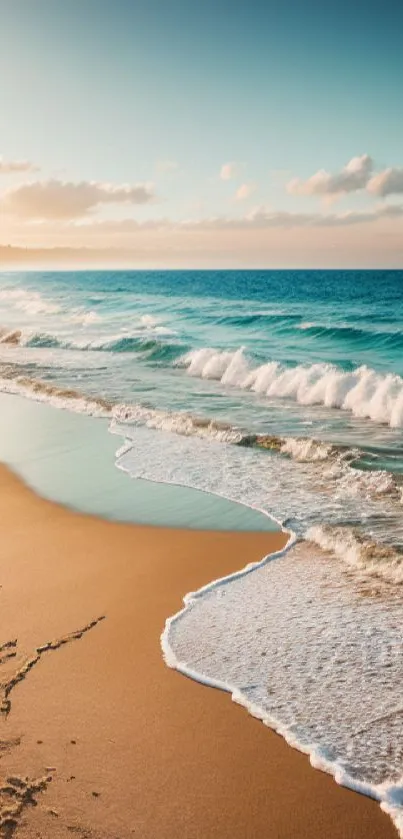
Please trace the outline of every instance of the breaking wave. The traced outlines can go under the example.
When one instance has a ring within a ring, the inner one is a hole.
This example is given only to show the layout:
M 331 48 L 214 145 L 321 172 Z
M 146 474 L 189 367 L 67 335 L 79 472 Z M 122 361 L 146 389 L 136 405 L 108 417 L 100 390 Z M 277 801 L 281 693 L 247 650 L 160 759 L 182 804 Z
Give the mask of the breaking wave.
M 242 432 L 229 424 L 212 419 L 194 416 L 186 413 L 165 411 L 146 407 L 141 405 L 117 405 L 113 411 L 113 421 L 111 431 L 116 428 L 117 424 L 136 425 L 144 425 L 149 428 L 168 432 L 183 436 L 192 436 L 232 444 L 240 443 L 243 439 Z
M 351 370 L 344 370 L 333 364 L 323 362 L 288 366 L 274 360 L 258 365 L 246 356 L 244 346 L 235 351 L 219 350 L 209 347 L 189 350 L 183 340 L 174 332 L 158 324 L 154 317 L 143 315 L 139 326 L 130 333 L 122 331 L 116 334 L 101 336 L 72 338 L 45 332 L 25 332 L 20 329 L 0 330 L 0 344 L 12 347 L 21 346 L 34 349 L 56 349 L 87 352 L 108 352 L 116 354 L 135 354 L 140 361 L 186 370 L 189 376 L 220 382 L 223 386 L 248 391 L 271 399 L 292 401 L 301 406 L 318 406 L 347 412 L 357 418 L 366 419 L 395 428 L 403 428 L 403 378 L 395 372 L 383 373 L 364 365 Z
M 401 504 L 403 499 L 403 478 L 385 470 L 365 471 L 359 468 L 361 458 L 366 455 L 364 450 L 308 437 L 283 437 L 276 435 L 250 433 L 247 429 L 210 417 L 196 415 L 183 411 L 172 411 L 159 409 L 138 403 L 128 404 L 85 393 L 77 389 L 60 387 L 56 384 L 20 374 L 17 368 L 4 366 L 0 373 L 0 391 L 50 403 L 56 407 L 93 416 L 112 418 L 113 424 L 125 427 L 142 426 L 183 436 L 200 438 L 279 454 L 298 463 L 311 465 L 313 479 L 319 484 L 325 483 L 333 490 L 337 487 L 347 493 L 374 499 L 386 497 Z
M 60 312 L 60 306 L 54 302 L 45 299 L 39 292 L 22 289 L 9 289 L 0 289 L 0 303 L 4 302 L 7 306 L 11 305 L 16 309 L 25 312 L 26 314 L 35 316 L 39 314 L 56 314 Z
M 112 419 L 112 430 L 117 424 L 129 426 L 143 425 L 149 428 L 173 433 L 183 436 L 193 436 L 233 444 L 241 443 L 243 436 L 242 431 L 227 423 L 209 418 L 194 416 L 184 412 L 173 412 L 156 409 L 138 404 L 129 405 L 87 394 L 72 388 L 64 388 L 52 383 L 18 374 L 13 368 L 4 368 L 0 375 L 0 391 L 29 398 L 37 401 L 46 402 L 56 407 L 88 415 Z
M 113 403 L 103 398 L 84 394 L 78 390 L 71 388 L 65 388 L 38 379 L 34 379 L 24 375 L 20 375 L 13 369 L 4 368 L 0 373 L 0 392 L 26 397 L 39 402 L 45 402 L 55 407 L 97 417 L 109 417 L 113 407 Z
M 381 578 L 393 584 L 403 584 L 403 554 L 388 545 L 373 541 L 356 529 L 345 527 L 333 527 L 325 524 L 313 526 L 306 531 L 305 539 L 317 545 L 323 550 L 331 553 L 338 557 L 349 566 L 366 574 Z
M 81 340 L 73 339 L 68 339 L 43 332 L 25 333 L 19 329 L 8 331 L 0 331 L 0 343 L 12 346 L 20 346 L 35 349 L 56 349 L 89 352 L 135 353 L 149 360 L 170 363 L 183 353 L 185 348 L 183 343 L 167 340 L 172 333 L 160 326 L 161 331 L 149 330 L 132 335 L 128 334 L 119 334 L 103 338 L 85 339 Z
M 286 367 L 274 360 L 254 368 L 246 357 L 243 347 L 234 352 L 222 351 L 211 348 L 204 348 L 190 352 L 179 359 L 177 365 L 186 369 L 189 375 L 218 381 L 224 385 L 236 387 L 274 398 L 292 400 L 303 406 L 312 406 L 316 405 L 348 411 L 358 418 L 365 418 L 395 428 L 403 428 L 403 380 L 399 375 L 391 373 L 379 373 L 365 365 L 348 372 L 327 363 Z

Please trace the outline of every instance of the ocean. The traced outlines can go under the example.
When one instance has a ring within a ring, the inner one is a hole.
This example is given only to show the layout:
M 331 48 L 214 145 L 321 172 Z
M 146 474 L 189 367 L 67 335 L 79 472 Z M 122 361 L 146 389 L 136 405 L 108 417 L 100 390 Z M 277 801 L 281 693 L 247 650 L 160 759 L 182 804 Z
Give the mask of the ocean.
M 337 781 L 378 799 L 403 834 L 403 517 L 403 271 L 86 271 L 0 274 L 0 390 L 88 416 L 91 427 L 115 434 L 117 468 L 135 478 L 204 492 L 259 512 L 291 533 L 286 552 L 225 581 L 216 581 L 186 600 L 185 609 L 167 622 L 162 642 L 167 663 L 204 681 L 224 688 L 292 744 L 310 754 L 312 763 L 334 775 Z M 219 508 L 212 505 L 202 525 L 218 526 Z M 158 522 L 149 493 L 147 521 Z M 191 522 L 196 522 L 200 493 L 196 493 Z

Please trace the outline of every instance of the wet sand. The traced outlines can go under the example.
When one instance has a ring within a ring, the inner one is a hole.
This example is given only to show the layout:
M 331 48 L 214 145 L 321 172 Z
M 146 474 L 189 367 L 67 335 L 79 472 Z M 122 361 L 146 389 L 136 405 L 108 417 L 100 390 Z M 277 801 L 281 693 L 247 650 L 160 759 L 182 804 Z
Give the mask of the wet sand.
M 284 534 L 201 532 L 123 525 L 78 515 L 37 497 L 2 466 L 0 470 L 0 627 L 0 670 L 2 713 L 0 743 L 0 835 L 20 837 L 115 839 L 137 836 L 146 839 L 230 839 L 303 839 L 397 839 L 394 827 L 375 802 L 337 786 L 330 777 L 311 768 L 307 757 L 289 748 L 283 740 L 230 701 L 229 695 L 197 684 L 163 665 L 159 639 L 166 617 L 179 610 L 183 595 L 217 577 L 231 572 L 282 546 Z

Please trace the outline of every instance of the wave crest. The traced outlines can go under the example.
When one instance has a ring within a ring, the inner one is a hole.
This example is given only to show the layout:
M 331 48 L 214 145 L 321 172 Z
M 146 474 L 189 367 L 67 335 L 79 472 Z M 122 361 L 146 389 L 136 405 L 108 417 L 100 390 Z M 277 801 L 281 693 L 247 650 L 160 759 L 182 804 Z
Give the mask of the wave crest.
M 381 578 L 392 584 L 403 584 L 403 554 L 388 545 L 372 540 L 355 529 L 346 527 L 335 527 L 328 525 L 314 525 L 308 529 L 305 535 L 305 539 L 319 546 L 322 550 L 332 553 L 341 559 L 348 565 L 369 575 Z
M 399 375 L 391 373 L 382 374 L 364 365 L 349 373 L 327 363 L 285 367 L 276 360 L 253 368 L 245 356 L 244 347 L 233 352 L 221 351 L 211 348 L 205 348 L 193 351 L 180 358 L 176 365 L 186 369 L 189 375 L 218 381 L 227 386 L 233 386 L 275 398 L 292 400 L 303 406 L 320 406 L 348 411 L 358 418 L 366 418 L 376 422 L 398 428 L 403 427 L 403 380 Z
M 375 349 L 380 348 L 392 350 L 403 349 L 403 335 L 401 330 L 395 328 L 383 329 L 375 329 L 370 326 L 362 327 L 346 323 L 338 324 L 327 324 L 312 322 L 304 322 L 297 325 L 297 329 L 303 332 L 306 336 L 326 340 L 329 342 L 348 342 L 365 349 Z
M 119 334 L 102 338 L 78 340 L 57 336 L 44 332 L 30 332 L 24 333 L 21 329 L 7 330 L 0 330 L 0 343 L 15 347 L 19 346 L 31 349 L 55 349 L 86 352 L 135 353 L 147 360 L 170 363 L 183 353 L 184 345 L 178 341 L 169 341 L 171 333 L 163 327 L 157 327 L 153 330 L 140 331 L 140 334 Z
M 0 290 L 0 303 L 4 301 L 7 306 L 11 306 L 30 315 L 47 314 L 55 314 L 60 312 L 60 306 L 54 302 L 44 299 L 40 293 L 35 291 L 30 291 L 23 289 L 10 288 Z
M 115 407 L 113 414 L 114 423 L 130 425 L 145 425 L 149 428 L 160 430 L 184 436 L 194 436 L 233 444 L 242 441 L 242 432 L 229 424 L 212 419 L 194 416 L 186 413 L 172 412 L 149 408 L 138 405 L 120 405 Z
M 5 368 L 1 371 L 0 388 L 2 392 L 25 397 L 41 402 L 45 402 L 55 407 L 97 417 L 109 417 L 113 407 L 112 403 L 101 397 L 86 395 L 79 391 L 72 388 L 64 388 L 41 380 L 19 375 L 12 369 Z

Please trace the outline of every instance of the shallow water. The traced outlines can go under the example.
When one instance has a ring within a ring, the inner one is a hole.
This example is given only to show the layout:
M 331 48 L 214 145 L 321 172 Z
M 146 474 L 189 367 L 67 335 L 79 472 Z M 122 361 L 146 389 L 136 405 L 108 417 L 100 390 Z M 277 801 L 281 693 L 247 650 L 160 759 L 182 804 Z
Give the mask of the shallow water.
M 278 527 L 271 518 L 256 511 L 198 491 L 133 479 L 129 480 L 115 468 L 115 453 L 121 441 L 108 433 L 108 421 L 57 410 L 45 404 L 40 404 L 15 396 L 0 394 L 0 461 L 6 463 L 43 497 L 51 499 L 81 512 L 98 515 L 108 519 L 160 526 L 228 530 L 272 530 Z

